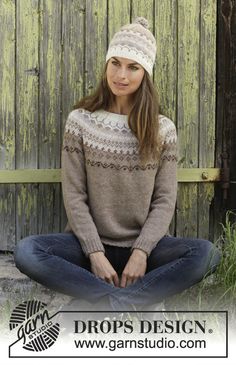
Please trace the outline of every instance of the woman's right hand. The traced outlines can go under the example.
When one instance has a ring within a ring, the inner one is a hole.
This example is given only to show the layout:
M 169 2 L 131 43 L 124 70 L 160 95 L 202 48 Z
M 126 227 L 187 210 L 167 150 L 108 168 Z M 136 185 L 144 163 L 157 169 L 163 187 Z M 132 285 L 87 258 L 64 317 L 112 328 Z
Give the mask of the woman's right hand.
M 94 274 L 98 277 L 115 286 L 119 287 L 119 279 L 118 275 L 106 257 L 104 253 L 105 252 L 94 252 L 89 255 L 89 257 L 91 264 L 91 269 Z

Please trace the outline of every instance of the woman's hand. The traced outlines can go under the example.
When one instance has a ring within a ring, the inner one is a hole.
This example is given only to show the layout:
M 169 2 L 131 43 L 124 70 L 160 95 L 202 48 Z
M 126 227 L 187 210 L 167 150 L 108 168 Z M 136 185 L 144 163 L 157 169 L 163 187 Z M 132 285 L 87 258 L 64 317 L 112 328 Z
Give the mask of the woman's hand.
M 143 251 L 139 249 L 134 249 L 123 271 L 121 279 L 120 287 L 124 288 L 131 284 L 136 283 L 137 279 L 144 276 L 146 271 L 147 263 L 147 254 Z
M 98 277 L 113 285 L 118 287 L 119 285 L 119 280 L 118 276 L 116 272 L 103 252 L 94 252 L 89 255 L 89 257 L 91 264 L 91 269 L 94 274 Z

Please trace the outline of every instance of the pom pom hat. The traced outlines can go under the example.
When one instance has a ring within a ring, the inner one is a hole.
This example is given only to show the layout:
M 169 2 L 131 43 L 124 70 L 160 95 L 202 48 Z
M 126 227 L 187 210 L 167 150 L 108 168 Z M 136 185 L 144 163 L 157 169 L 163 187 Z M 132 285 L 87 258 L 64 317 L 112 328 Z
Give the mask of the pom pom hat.
M 106 62 L 112 57 L 122 57 L 126 58 L 131 59 L 142 65 L 144 69 L 148 72 L 151 77 L 154 64 L 156 55 L 156 41 L 153 35 L 148 28 L 148 21 L 142 17 L 137 17 L 133 23 L 124 26 L 116 33 L 114 35 L 110 43 L 106 56 Z

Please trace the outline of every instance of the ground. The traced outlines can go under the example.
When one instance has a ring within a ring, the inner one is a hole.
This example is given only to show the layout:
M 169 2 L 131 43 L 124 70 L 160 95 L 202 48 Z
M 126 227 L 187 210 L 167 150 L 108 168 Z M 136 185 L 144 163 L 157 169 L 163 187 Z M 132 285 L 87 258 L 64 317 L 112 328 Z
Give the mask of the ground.
M 70 297 L 53 291 L 48 289 L 41 285 L 33 281 L 25 275 L 20 272 L 15 266 L 13 256 L 12 254 L 0 254 L 0 327 L 5 324 L 9 322 L 10 315 L 15 306 L 25 301 L 25 300 L 36 299 L 43 302 L 47 304 L 47 309 L 51 312 L 57 311 L 62 305 L 66 304 L 70 301 Z

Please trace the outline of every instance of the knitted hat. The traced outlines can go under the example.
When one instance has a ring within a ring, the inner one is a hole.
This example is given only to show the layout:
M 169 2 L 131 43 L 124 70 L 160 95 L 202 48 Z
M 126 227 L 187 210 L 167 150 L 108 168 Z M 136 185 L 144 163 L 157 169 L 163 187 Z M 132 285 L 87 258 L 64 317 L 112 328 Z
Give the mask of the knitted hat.
M 142 65 L 151 76 L 156 54 L 156 41 L 152 33 L 148 29 L 148 21 L 142 17 L 137 17 L 133 23 L 123 26 L 113 37 L 110 43 L 106 56 L 106 62 L 112 57 L 116 56 L 131 59 Z

